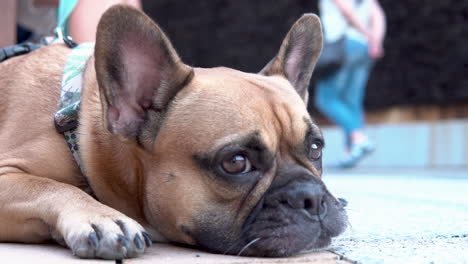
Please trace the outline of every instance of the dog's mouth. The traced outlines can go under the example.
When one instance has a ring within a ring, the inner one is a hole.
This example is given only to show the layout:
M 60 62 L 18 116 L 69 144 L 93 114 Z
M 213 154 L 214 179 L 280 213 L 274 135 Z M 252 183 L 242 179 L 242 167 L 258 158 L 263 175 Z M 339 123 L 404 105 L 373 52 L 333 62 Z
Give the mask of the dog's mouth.
M 347 217 L 342 204 L 329 196 L 327 203 L 329 208 L 323 216 L 319 218 L 310 217 L 310 215 L 301 210 L 293 209 L 283 203 L 273 207 L 267 206 L 262 200 L 247 220 L 244 229 L 242 237 L 229 253 L 238 255 L 251 256 L 278 257 L 284 257 L 293 255 L 304 251 L 320 249 L 328 246 L 331 242 L 331 238 L 340 234 L 346 229 L 347 223 Z M 261 207 L 260 211 L 257 207 Z
M 240 235 L 235 240 L 230 236 L 219 236 L 220 232 L 216 234 L 212 233 L 208 236 L 205 232 L 203 237 L 198 237 L 198 244 L 204 248 L 212 252 L 224 254 L 245 256 L 268 257 L 285 257 L 297 254 L 301 252 L 321 249 L 330 245 L 332 237 L 338 236 L 346 229 L 347 223 L 347 218 L 346 213 L 341 203 L 331 196 L 326 199 L 330 207 L 322 218 L 312 218 L 301 210 L 293 209 L 284 204 L 280 204 L 277 206 L 268 206 L 262 199 L 253 210 L 245 222 Z

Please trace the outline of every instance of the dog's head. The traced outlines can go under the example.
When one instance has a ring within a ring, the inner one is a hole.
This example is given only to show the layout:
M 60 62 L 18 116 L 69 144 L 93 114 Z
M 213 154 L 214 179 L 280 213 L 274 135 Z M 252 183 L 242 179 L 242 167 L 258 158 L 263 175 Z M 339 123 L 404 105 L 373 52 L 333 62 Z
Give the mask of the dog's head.
M 100 21 L 96 43 L 95 64 L 106 126 L 116 137 L 142 148 L 139 169 L 143 171 L 141 204 L 147 221 L 169 240 L 201 246 L 207 250 L 224 253 L 261 256 L 286 256 L 305 250 L 327 246 L 332 238 L 345 230 L 346 215 L 340 202 L 329 193 L 321 179 L 321 165 L 323 137 L 306 110 L 307 90 L 312 71 L 322 48 L 322 35 L 319 19 L 314 15 L 304 15 L 293 26 L 284 40 L 277 54 L 259 74 L 246 73 L 227 68 L 192 68 L 182 63 L 169 41 L 157 25 L 141 12 L 128 7 L 119 6 L 109 9 Z

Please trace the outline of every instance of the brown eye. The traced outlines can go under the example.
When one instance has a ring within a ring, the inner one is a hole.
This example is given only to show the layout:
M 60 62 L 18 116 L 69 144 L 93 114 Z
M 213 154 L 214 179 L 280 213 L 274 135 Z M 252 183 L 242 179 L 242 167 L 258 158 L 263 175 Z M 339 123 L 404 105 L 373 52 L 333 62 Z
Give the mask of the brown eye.
M 252 170 L 252 166 L 250 162 L 246 156 L 241 154 L 237 154 L 226 159 L 222 162 L 222 167 L 225 172 L 231 174 L 237 174 L 246 173 Z
M 322 154 L 322 147 L 320 143 L 313 143 L 310 148 L 309 154 L 309 158 L 315 160 L 317 160 L 321 158 Z

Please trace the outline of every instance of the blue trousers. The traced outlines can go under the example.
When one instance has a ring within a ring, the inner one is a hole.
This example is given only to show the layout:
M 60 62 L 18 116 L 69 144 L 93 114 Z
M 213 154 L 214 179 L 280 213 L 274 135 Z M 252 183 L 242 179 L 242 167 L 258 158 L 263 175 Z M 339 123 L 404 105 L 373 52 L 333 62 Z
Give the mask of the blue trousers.
M 370 71 L 374 62 L 368 55 L 368 50 L 367 45 L 352 39 L 347 39 L 345 44 L 346 48 L 346 60 L 340 69 L 333 74 L 322 79 L 317 82 L 315 97 L 315 104 L 320 111 L 328 118 L 339 126 L 344 130 L 348 144 L 351 132 L 364 128 L 364 122 L 363 100 Z

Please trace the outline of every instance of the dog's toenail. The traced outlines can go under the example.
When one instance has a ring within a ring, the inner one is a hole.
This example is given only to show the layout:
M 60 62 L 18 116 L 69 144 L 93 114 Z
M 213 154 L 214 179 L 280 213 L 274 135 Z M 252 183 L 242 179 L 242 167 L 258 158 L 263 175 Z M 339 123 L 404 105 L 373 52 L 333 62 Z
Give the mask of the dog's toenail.
M 144 246 L 142 241 L 139 235 L 136 235 L 134 239 L 134 244 L 136 245 L 137 249 L 143 249 Z
M 151 247 L 152 245 L 152 240 L 149 234 L 145 232 L 142 232 L 143 237 L 145 241 L 147 247 Z
M 120 246 L 125 248 L 129 248 L 130 246 L 130 244 L 128 240 L 125 236 L 122 235 L 118 235 L 118 239 L 117 240 Z
M 93 249 L 97 249 L 98 247 L 99 240 L 96 233 L 91 233 L 90 235 L 89 233 L 88 241 L 90 245 L 91 245 Z

